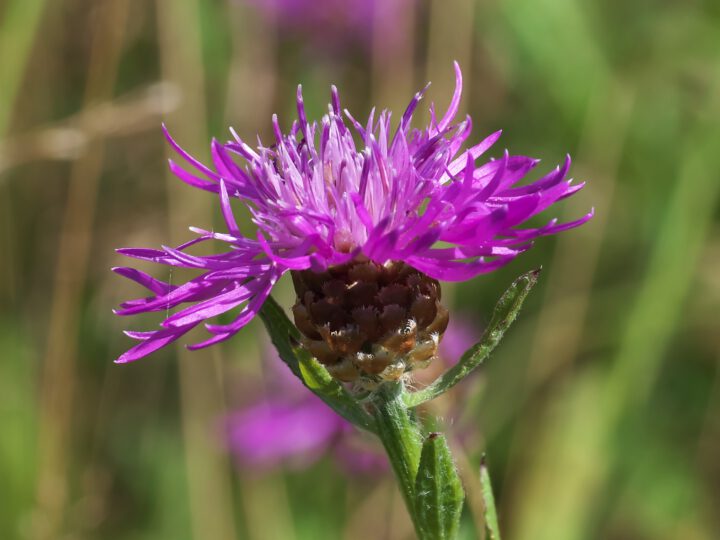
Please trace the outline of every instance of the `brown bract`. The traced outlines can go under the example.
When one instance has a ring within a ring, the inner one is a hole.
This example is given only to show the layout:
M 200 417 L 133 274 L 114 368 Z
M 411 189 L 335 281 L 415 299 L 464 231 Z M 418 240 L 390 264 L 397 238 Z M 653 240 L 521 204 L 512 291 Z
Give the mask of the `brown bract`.
M 428 365 L 436 355 L 439 341 L 448 324 L 448 311 L 441 304 L 441 291 L 439 282 L 404 263 L 392 261 L 381 265 L 368 260 L 357 259 L 349 264 L 332 267 L 320 273 L 309 270 L 291 272 L 298 299 L 292 309 L 296 326 L 304 335 L 303 344 L 328 370 L 333 377 L 344 382 L 358 381 L 368 386 L 384 381 L 396 380 L 408 371 Z

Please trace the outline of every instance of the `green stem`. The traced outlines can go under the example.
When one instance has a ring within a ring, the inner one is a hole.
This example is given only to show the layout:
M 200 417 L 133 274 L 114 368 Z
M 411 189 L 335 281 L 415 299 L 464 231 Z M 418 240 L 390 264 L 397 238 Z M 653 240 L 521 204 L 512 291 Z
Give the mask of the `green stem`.
M 419 536 L 421 536 L 415 512 L 415 482 L 420 460 L 422 448 L 422 437 L 417 423 L 410 415 L 403 402 L 404 386 L 402 382 L 386 383 L 376 392 L 374 402 L 374 411 L 377 433 L 383 443 L 392 467 L 398 480 L 399 485 L 408 510 Z

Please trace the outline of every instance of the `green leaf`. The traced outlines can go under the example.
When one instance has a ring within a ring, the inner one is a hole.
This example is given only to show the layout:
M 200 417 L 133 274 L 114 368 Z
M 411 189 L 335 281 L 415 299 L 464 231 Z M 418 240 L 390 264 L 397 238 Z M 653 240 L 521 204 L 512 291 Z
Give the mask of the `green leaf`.
M 375 432 L 374 420 L 343 386 L 330 376 L 326 369 L 299 344 L 300 336 L 299 332 L 276 301 L 270 296 L 265 302 L 261 310 L 260 315 L 281 358 L 308 389 L 314 393 L 336 412 L 351 423 L 368 431 Z
M 484 509 L 485 525 L 489 540 L 501 540 L 499 529 L 498 519 L 495 504 L 490 478 L 486 464 L 485 456 L 483 456 L 480 469 L 480 479 Z
M 431 433 L 424 442 L 415 484 L 415 513 L 419 534 L 422 539 L 435 540 L 450 540 L 457 537 L 464 498 L 464 491 L 449 449 L 445 437 L 438 433 Z
M 464 353 L 458 363 L 446 371 L 427 387 L 417 392 L 406 394 L 405 401 L 407 407 L 415 407 L 440 395 L 448 390 L 463 379 L 488 358 L 490 354 L 499 343 L 507 330 L 515 320 L 527 295 L 537 282 L 540 270 L 538 269 L 527 273 L 518 278 L 501 297 L 494 310 L 492 318 L 480 342 Z

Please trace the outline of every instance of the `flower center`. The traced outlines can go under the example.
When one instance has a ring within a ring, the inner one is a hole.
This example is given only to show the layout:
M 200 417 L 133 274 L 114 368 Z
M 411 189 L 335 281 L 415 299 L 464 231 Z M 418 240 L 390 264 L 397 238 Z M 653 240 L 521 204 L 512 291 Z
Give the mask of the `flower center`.
M 448 312 L 440 303 L 441 296 L 440 283 L 402 262 L 391 261 L 381 265 L 365 259 L 357 259 L 350 263 L 329 268 L 326 272 L 293 271 L 292 276 L 297 296 L 293 311 L 296 326 L 304 335 L 303 344 L 328 370 L 336 378 L 344 382 L 358 381 L 369 387 L 383 381 L 396 380 L 408 371 L 428 365 L 436 355 L 439 341 L 448 324 Z

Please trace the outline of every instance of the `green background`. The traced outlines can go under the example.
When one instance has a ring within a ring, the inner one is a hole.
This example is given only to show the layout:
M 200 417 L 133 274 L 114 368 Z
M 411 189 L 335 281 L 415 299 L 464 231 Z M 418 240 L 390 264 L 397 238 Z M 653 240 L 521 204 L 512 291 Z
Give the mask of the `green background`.
M 225 413 L 252 400 L 248 388 L 263 380 L 259 321 L 222 347 L 191 354 L 172 349 L 125 367 L 111 363 L 130 343 L 120 331 L 156 322 L 151 318 L 130 321 L 112 316 L 111 309 L 139 291 L 108 270 L 125 263 L 113 248 L 179 243 L 192 237 L 186 226 L 221 226 L 217 201 L 168 177 L 162 120 L 186 149 L 207 160 L 210 137 L 227 138 L 230 124 L 246 139 L 269 135 L 272 111 L 287 125 L 293 116 L 295 84 L 302 82 L 310 116 L 322 114 L 333 82 L 356 117 L 366 117 L 372 105 L 400 111 L 416 89 L 433 80 L 428 96 L 442 110 L 453 90 L 452 59 L 461 62 L 467 86 L 462 111 L 473 115 L 475 141 L 501 127 L 505 132 L 496 149 L 540 157 L 548 170 L 571 153 L 574 177 L 589 183 L 581 193 L 549 212 L 571 220 L 595 206 L 596 218 L 580 229 L 538 241 L 535 249 L 493 274 L 446 288 L 448 302 L 483 325 L 500 293 L 519 274 L 542 264 L 544 271 L 521 316 L 486 368 L 464 387 L 463 404 L 443 404 L 445 429 L 458 440 L 459 461 L 471 501 L 463 517 L 463 537 L 473 539 L 478 497 L 473 498 L 481 452 L 487 452 L 506 539 L 715 539 L 720 531 L 720 100 L 720 5 L 717 1 L 617 0 L 439 0 L 412 3 L 378 17 L 370 42 L 323 42 L 323 32 L 277 25 L 238 1 L 185 0 L 5 0 L 0 3 L 0 539 L 220 539 L 411 538 L 409 524 L 390 477 L 351 475 L 329 458 L 309 466 L 259 471 L 235 466 L 223 448 L 221 423 Z M 289 284 L 282 282 L 275 294 L 286 305 L 293 301 Z M 162 267 L 157 277 L 181 281 Z

